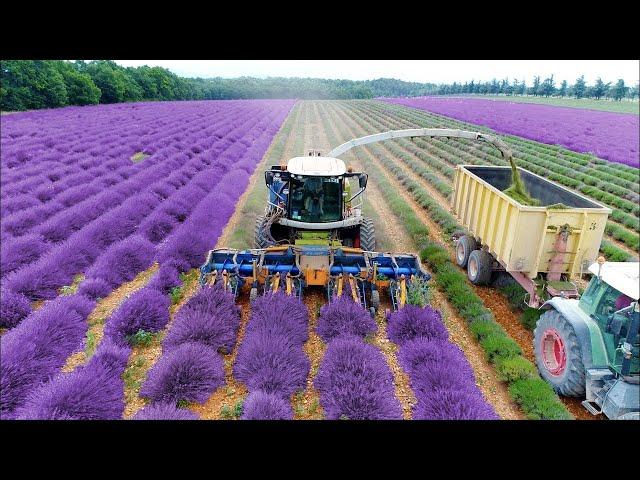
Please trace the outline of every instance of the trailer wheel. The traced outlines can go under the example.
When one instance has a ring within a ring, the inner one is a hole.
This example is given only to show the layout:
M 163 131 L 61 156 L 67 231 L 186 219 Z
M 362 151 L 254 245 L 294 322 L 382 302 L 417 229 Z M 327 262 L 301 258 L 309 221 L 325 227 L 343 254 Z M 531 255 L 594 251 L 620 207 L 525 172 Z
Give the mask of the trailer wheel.
M 467 265 L 469 257 L 472 252 L 477 249 L 477 244 L 476 240 L 472 237 L 468 235 L 462 235 L 459 239 L 456 245 L 456 261 L 458 266 L 465 268 Z
M 556 310 L 552 309 L 547 311 L 538 319 L 534 332 L 534 348 L 537 366 L 542 378 L 548 382 L 556 392 L 564 396 L 579 397 L 584 395 L 586 386 L 585 372 L 580 345 L 573 327 L 561 313 Z
M 360 227 L 360 249 L 367 251 L 375 251 L 376 247 L 376 243 L 375 230 L 374 225 L 372 220 L 368 218 L 364 218 L 361 226 Z
M 489 253 L 483 250 L 473 250 L 469 256 L 467 267 L 468 278 L 474 285 L 485 285 L 489 283 L 492 274 L 493 258 Z
M 266 226 L 266 219 L 264 215 L 257 216 L 254 234 L 254 238 L 255 248 L 266 248 L 274 244 L 267 238 L 265 230 Z

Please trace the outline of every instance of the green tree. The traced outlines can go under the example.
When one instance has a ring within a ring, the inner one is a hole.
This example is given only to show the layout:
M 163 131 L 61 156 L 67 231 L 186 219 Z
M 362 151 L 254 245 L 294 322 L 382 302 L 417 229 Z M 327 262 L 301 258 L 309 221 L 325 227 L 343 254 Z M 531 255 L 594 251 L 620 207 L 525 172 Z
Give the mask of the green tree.
M 558 95 L 562 97 L 566 97 L 568 88 L 568 84 L 567 80 L 563 80 L 559 89 L 558 90 Z
M 540 77 L 535 75 L 532 87 L 529 90 L 529 94 L 537 96 L 540 95 Z
M 628 88 L 629 87 L 626 87 L 623 79 L 618 79 L 618 80 L 615 86 L 611 89 L 611 93 L 614 100 L 619 101 L 623 98 L 624 98 L 627 92 Z
M 95 61 L 89 63 L 87 67 L 87 72 L 91 77 L 95 84 L 101 91 L 100 103 L 114 103 L 123 102 L 125 98 L 126 80 L 123 74 L 118 70 L 115 62 L 107 61 Z
M 65 61 L 56 61 L 55 66 L 62 76 L 65 84 L 68 96 L 68 103 L 72 105 L 82 105 L 95 104 L 99 103 L 101 93 L 100 90 L 94 83 L 89 75 L 77 69 L 75 64 Z
M 48 108 L 64 106 L 68 104 L 68 95 L 63 77 L 56 68 L 55 62 L 46 60 L 12 60 L 0 62 L 0 84 L 3 88 L 0 92 L 0 109 L 9 111 Z
M 554 79 L 552 74 L 550 77 L 545 79 L 543 83 L 540 85 L 539 90 L 540 94 L 546 97 L 552 96 L 555 91 L 555 84 Z
M 578 99 L 582 98 L 585 96 L 586 92 L 586 83 L 584 79 L 584 75 L 581 75 L 576 81 L 575 85 L 573 86 L 573 90 L 574 96 Z
M 606 95 L 606 94 L 609 89 L 611 82 L 609 82 L 605 84 L 599 76 L 596 81 L 596 83 L 592 90 L 592 95 L 595 99 L 599 99 Z

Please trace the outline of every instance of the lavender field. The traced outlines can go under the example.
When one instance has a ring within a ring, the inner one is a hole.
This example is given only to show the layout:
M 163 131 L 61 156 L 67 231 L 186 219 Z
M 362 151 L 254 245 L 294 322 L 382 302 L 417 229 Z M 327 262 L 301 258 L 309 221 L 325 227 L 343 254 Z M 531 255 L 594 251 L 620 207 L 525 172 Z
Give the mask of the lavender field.
M 577 152 L 590 153 L 600 158 L 634 167 L 640 167 L 639 152 L 639 119 L 637 115 L 541 105 L 495 101 L 471 98 L 420 97 L 416 98 L 383 98 L 384 101 L 428 111 L 471 123 L 486 126 L 500 133 L 515 135 L 543 143 L 554 145 L 560 145 Z
M 248 181 L 294 103 L 293 101 L 244 101 L 143 103 L 31 112 L 2 117 L 2 204 L 1 325 L 3 329 L 0 375 L 0 415 L 7 418 L 120 418 L 122 408 L 99 409 L 101 403 L 113 404 L 125 363 L 116 360 L 140 332 L 158 332 L 169 321 L 169 290 L 180 283 L 179 274 L 201 265 L 205 251 L 214 246 Z M 156 262 L 161 266 L 147 287 L 128 298 L 106 323 L 104 340 L 89 364 L 67 374 L 59 372 L 70 354 L 81 349 L 88 326 L 86 319 L 99 300 Z M 90 406 L 73 404 L 65 410 L 70 394 L 88 389 L 106 392 Z M 81 280 L 76 293 L 64 296 L 64 288 L 80 275 Z M 198 349 L 176 355 L 194 355 Z M 110 359 L 104 367 L 101 354 Z M 222 368 L 214 363 L 203 368 Z

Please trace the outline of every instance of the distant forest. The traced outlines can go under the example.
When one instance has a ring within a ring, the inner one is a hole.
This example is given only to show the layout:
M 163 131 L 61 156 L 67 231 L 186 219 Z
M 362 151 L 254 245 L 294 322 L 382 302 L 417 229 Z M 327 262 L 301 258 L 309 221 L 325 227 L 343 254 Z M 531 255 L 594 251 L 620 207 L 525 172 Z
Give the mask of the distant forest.
M 621 79 L 614 83 L 605 83 L 599 78 L 594 85 L 587 85 L 582 75 L 571 86 L 565 80 L 558 85 L 552 76 L 543 80 L 538 76 L 530 86 L 523 81 L 495 80 L 488 82 L 474 82 L 442 84 L 407 82 L 394 79 L 379 79 L 362 81 L 275 77 L 263 79 L 247 77 L 229 79 L 219 78 L 182 78 L 162 67 L 123 67 L 106 60 L 72 62 L 59 60 L 12 60 L 0 62 L 0 110 L 13 111 L 60 107 L 70 105 L 83 105 L 143 101 L 273 98 L 326 99 L 363 99 L 379 97 L 474 94 L 547 96 L 623 100 L 638 98 L 638 85 L 630 87 Z

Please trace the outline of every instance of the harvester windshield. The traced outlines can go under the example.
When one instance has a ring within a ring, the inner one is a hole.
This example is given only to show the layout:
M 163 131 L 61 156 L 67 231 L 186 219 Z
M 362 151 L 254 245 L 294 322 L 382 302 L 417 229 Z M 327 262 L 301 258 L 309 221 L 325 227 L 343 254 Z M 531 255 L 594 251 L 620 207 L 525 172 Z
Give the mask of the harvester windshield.
M 341 219 L 341 204 L 340 177 L 327 177 L 309 176 L 311 177 L 292 178 L 290 186 L 290 215 L 293 220 L 313 223 L 337 221 Z

